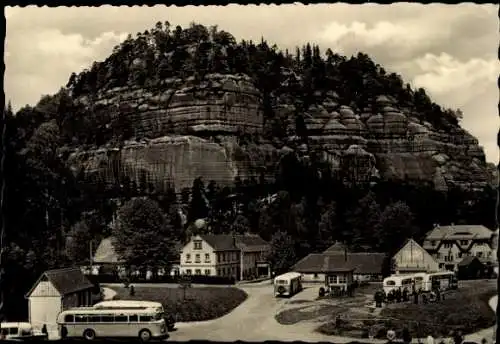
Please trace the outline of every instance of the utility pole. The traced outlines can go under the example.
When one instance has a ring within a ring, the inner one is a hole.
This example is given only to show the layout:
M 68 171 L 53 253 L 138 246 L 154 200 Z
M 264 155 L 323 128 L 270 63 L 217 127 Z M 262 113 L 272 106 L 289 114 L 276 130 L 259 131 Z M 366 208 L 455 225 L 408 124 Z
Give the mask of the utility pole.
M 92 240 L 90 240 L 89 246 L 89 250 L 90 266 L 89 264 L 90 268 L 90 273 L 92 276 L 93 272 L 93 262 L 92 245 L 93 247 L 92 242 Z

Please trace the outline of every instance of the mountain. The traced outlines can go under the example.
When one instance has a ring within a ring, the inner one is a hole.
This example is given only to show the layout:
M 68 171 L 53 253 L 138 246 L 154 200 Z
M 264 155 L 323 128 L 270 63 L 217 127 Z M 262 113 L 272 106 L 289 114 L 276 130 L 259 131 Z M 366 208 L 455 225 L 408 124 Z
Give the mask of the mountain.
M 156 190 L 163 190 L 172 183 L 178 190 L 191 186 L 194 179 L 200 176 L 223 185 L 232 184 L 235 178 L 273 178 L 283 156 L 293 154 L 306 159 L 313 156 L 329 163 L 331 170 L 346 180 L 361 182 L 377 178 L 432 183 L 436 189 L 444 191 L 451 187 L 479 190 L 492 181 L 492 168 L 485 160 L 485 154 L 477 139 L 460 126 L 461 110 L 444 109 L 430 100 L 423 89 L 414 90 L 396 74 L 387 72 L 363 53 L 349 58 L 333 53 L 329 48 L 323 55 L 318 47 L 307 43 L 293 54 L 281 51 L 264 40 L 257 44 L 250 41 L 236 42 L 232 34 L 193 23 L 188 29 L 174 28 L 167 22 L 134 37 L 129 36 L 105 61 L 94 63 L 91 68 L 71 77 L 63 92 L 68 105 L 59 118 L 66 140 L 68 162 L 75 172 L 91 180 L 115 184 L 132 183 L 149 185 Z

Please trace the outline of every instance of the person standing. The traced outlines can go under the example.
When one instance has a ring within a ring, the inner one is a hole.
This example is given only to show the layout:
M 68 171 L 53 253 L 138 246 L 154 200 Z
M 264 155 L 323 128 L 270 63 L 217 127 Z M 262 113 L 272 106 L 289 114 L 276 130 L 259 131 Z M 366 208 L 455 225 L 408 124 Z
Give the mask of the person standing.
M 408 329 L 408 328 L 405 327 L 402 332 L 402 336 L 403 342 L 405 344 L 410 344 L 412 339 L 410 332 Z

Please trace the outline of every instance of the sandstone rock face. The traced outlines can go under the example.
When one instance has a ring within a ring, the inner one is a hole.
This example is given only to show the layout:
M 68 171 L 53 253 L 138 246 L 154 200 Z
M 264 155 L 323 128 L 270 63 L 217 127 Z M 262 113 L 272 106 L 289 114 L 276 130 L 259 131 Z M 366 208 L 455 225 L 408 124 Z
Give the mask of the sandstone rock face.
M 262 132 L 263 120 L 262 113 L 260 109 L 260 93 L 253 85 L 249 77 L 245 75 L 230 75 L 212 74 L 204 77 L 203 81 L 198 81 L 191 77 L 184 79 L 165 79 L 156 91 L 138 87 L 119 87 L 108 90 L 100 91 L 95 102 L 95 106 L 113 107 L 125 105 L 132 109 L 129 119 L 137 137 L 155 138 L 173 132 L 184 135 L 202 132 L 234 134 L 239 131 L 250 132 Z
M 156 190 L 164 191 L 169 185 L 174 185 L 177 190 L 191 187 L 194 179 L 201 176 L 206 181 L 214 180 L 219 184 L 224 185 L 233 182 L 235 177 L 247 178 L 260 176 L 260 168 L 269 164 L 273 165 L 278 159 L 277 150 L 269 145 L 250 146 L 240 147 L 234 141 L 229 139 L 219 143 L 214 142 L 194 136 L 167 136 L 141 142 L 126 142 L 123 148 L 103 148 L 91 151 L 79 151 L 71 153 L 68 163 L 76 169 L 81 168 L 89 178 L 95 178 L 106 183 L 119 183 L 125 176 L 137 183 L 142 180 L 153 185 Z
M 213 180 L 222 185 L 232 184 L 236 175 L 242 178 L 259 177 L 266 167 L 269 179 L 281 153 L 280 148 L 268 144 L 240 147 L 235 139 L 240 132 L 261 133 L 263 129 L 262 97 L 248 76 L 211 74 L 200 81 L 193 78 L 164 80 L 158 90 L 126 87 L 100 91 L 94 104 L 111 109 L 124 105 L 132 109 L 129 119 L 135 131 L 136 140 L 125 142 L 122 148 L 107 147 L 85 152 L 75 150 L 68 162 L 76 169 L 83 169 L 85 173 L 113 184 L 125 176 L 137 182 L 145 179 L 163 190 L 170 181 L 179 189 L 191 186 L 194 179 L 201 176 L 207 181 Z M 306 109 L 304 116 L 309 139 L 307 147 L 321 153 L 334 169 L 348 171 L 351 178 L 367 179 L 371 176 L 433 182 L 437 189 L 445 190 L 453 184 L 468 188 L 481 188 L 491 182 L 485 163 L 485 155 L 477 140 L 464 130 L 456 127 L 447 132 L 437 131 L 410 109 L 398 106 L 392 97 L 383 95 L 377 97 L 371 105 L 361 109 L 340 103 L 338 95 L 330 90 L 321 102 Z M 274 113 L 285 122 L 290 147 L 295 146 L 295 107 L 287 94 L 277 96 L 274 103 Z
M 380 112 L 376 112 L 369 106 L 356 113 L 350 106 L 338 104 L 338 100 L 334 94 L 319 105 L 315 105 L 308 110 L 310 116 L 306 118 L 305 122 L 310 135 L 309 139 L 312 147 L 325 151 L 333 166 L 348 171 L 358 171 L 349 173 L 360 179 L 365 179 L 380 173 L 381 178 L 409 179 L 415 181 L 433 181 L 438 189 L 445 190 L 453 184 L 466 188 L 481 188 L 487 185 L 490 173 L 486 171 L 484 151 L 475 138 L 461 128 L 455 128 L 448 133 L 436 131 L 430 123 L 418 120 L 419 116 L 408 109 L 400 109 L 391 97 L 382 95 L 376 98 L 375 105 Z

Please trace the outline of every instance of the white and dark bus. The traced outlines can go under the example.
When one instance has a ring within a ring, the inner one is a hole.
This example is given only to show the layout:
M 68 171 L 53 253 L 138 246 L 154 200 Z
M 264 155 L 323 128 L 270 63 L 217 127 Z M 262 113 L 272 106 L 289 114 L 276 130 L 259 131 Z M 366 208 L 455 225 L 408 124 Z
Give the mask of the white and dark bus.
M 426 275 L 425 286 L 424 292 L 425 291 L 429 292 L 438 289 L 441 291 L 445 291 L 459 288 L 458 287 L 458 281 L 455 273 L 451 271 L 445 271 L 441 272 L 430 273 Z
M 387 296 L 391 291 L 399 289 L 404 292 L 405 288 L 409 293 L 413 292 L 413 288 L 415 276 L 412 274 L 406 274 L 402 275 L 393 275 L 386 277 L 383 281 L 383 291 Z
M 157 307 L 142 307 L 136 306 L 116 308 L 102 307 L 95 308 L 95 307 L 82 307 L 69 309 L 60 313 L 57 320 L 61 338 L 82 338 L 86 340 L 113 338 L 138 338 L 144 342 L 150 341 L 152 339 L 161 339 L 168 336 L 167 328 L 163 313 L 159 311 Z
M 295 272 L 289 272 L 284 274 L 283 274 L 274 278 L 274 292 L 275 296 L 291 296 L 302 290 L 302 274 Z

